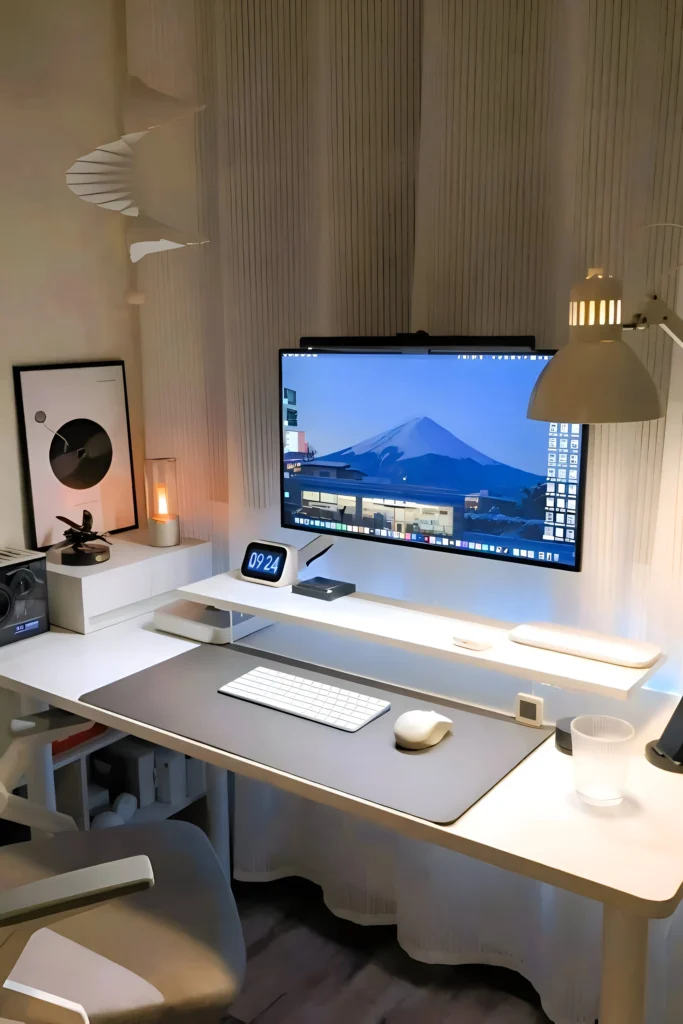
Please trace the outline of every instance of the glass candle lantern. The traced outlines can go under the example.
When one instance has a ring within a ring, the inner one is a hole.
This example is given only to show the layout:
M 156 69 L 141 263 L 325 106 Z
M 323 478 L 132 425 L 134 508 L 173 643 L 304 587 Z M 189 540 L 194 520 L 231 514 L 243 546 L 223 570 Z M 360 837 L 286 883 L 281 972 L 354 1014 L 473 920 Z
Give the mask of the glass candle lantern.
M 150 545 L 163 547 L 177 545 L 180 541 L 180 531 L 178 509 L 176 470 L 176 460 L 172 458 L 145 459 L 145 484 L 148 530 L 148 541 Z

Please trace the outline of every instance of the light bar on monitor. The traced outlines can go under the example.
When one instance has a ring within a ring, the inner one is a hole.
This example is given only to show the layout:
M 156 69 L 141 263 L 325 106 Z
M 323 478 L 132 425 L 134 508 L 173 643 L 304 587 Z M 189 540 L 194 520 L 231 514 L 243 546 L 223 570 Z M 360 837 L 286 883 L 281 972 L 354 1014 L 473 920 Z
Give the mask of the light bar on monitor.
M 536 340 L 534 335 L 504 336 L 431 336 L 424 331 L 410 334 L 406 333 L 393 336 L 343 336 L 323 338 L 302 337 L 299 344 L 300 350 L 320 351 L 398 352 L 416 350 L 432 352 L 475 350 L 533 352 L 536 347 Z

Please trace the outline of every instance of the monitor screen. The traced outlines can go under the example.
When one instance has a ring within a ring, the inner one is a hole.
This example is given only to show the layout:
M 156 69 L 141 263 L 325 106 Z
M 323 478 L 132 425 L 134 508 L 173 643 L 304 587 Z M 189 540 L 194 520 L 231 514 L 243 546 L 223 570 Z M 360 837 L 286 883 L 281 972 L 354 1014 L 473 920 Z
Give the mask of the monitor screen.
M 586 430 L 579 424 L 539 422 L 527 419 L 527 407 L 534 383 L 552 355 L 543 353 L 463 352 L 321 352 L 296 350 L 281 352 L 282 525 L 290 528 L 573 570 L 579 570 Z

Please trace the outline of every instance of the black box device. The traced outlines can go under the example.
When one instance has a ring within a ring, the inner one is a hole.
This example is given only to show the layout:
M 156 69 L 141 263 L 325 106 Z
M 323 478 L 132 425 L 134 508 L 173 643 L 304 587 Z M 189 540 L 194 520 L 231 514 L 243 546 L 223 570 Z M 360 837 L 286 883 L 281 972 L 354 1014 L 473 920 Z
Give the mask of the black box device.
M 49 629 L 46 564 L 46 557 L 43 553 L 0 547 L 0 646 L 45 632 Z
M 308 580 L 301 581 L 293 585 L 292 593 L 328 601 L 332 601 L 355 592 L 356 588 L 355 584 L 316 576 Z

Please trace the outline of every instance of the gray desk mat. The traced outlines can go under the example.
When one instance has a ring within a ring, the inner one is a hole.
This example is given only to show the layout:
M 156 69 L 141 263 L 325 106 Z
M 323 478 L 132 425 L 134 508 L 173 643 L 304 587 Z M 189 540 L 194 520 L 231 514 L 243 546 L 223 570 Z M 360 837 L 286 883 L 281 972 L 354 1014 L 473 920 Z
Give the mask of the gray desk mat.
M 204 645 L 80 697 L 87 704 L 177 734 L 345 793 L 442 825 L 456 820 L 547 738 L 551 730 L 530 728 L 477 709 L 466 710 L 381 689 L 310 666 L 292 668 L 278 660 L 225 647 Z M 216 692 L 218 687 L 261 664 L 392 701 L 388 712 L 353 734 Z M 438 746 L 415 752 L 402 751 L 394 745 L 393 726 L 399 714 L 412 709 L 436 710 L 453 719 L 453 730 Z

